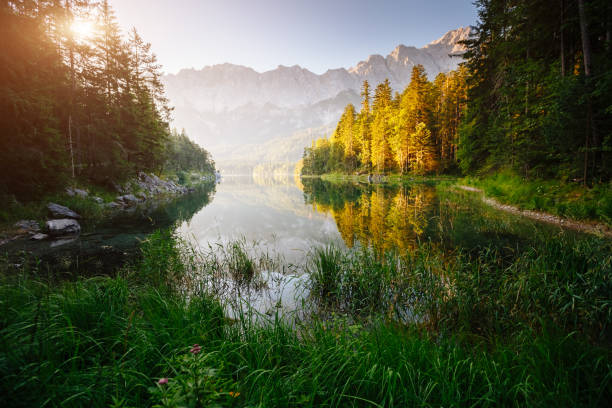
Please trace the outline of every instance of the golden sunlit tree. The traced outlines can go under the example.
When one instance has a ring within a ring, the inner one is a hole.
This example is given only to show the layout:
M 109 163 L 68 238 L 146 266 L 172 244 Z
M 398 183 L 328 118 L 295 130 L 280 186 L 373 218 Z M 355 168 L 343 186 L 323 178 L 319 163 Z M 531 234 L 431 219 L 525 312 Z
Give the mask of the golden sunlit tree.
M 433 169 L 436 165 L 434 148 L 431 139 L 431 133 L 429 129 L 427 129 L 426 124 L 421 122 L 417 124 L 415 131 L 411 135 L 411 143 L 414 154 L 411 163 L 413 171 L 417 174 L 424 174 Z

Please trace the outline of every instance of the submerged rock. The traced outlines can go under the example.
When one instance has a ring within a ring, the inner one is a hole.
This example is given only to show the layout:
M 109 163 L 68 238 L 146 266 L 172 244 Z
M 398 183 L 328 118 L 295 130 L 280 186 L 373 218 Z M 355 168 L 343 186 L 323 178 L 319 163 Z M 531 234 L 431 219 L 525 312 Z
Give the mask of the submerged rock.
M 47 207 L 54 218 L 64 218 L 81 219 L 80 215 L 73 211 L 67 207 L 54 203 L 48 203 Z
M 46 239 L 50 236 L 49 235 L 42 233 L 36 233 L 30 237 L 31 240 L 35 240 L 37 241 Z
M 49 235 L 53 236 L 76 235 L 80 233 L 81 228 L 79 223 L 75 220 L 66 218 L 67 219 L 62 219 L 50 220 L 46 222 L 46 231 L 48 231 Z

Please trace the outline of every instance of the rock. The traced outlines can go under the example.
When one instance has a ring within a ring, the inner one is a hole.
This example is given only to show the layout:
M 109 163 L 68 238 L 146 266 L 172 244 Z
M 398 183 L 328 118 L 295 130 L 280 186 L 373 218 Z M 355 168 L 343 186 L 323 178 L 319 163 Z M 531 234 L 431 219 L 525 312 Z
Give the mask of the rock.
M 33 220 L 21 220 L 14 224 L 15 228 L 16 227 L 27 232 L 36 232 L 40 231 L 40 227 L 37 221 Z
M 54 203 L 48 203 L 47 207 L 54 218 L 66 218 L 81 219 L 80 215 L 73 211 L 67 207 Z
M 33 235 L 29 238 L 32 240 L 37 240 L 35 241 L 43 240 L 49 237 L 49 235 L 42 233 L 38 233 Z
M 114 182 L 111 182 L 112 185 L 115 190 L 116 191 L 121 194 L 126 194 L 129 192 L 127 188 L 118 183 Z
M 145 200 L 149 197 L 147 197 L 146 193 L 142 192 L 140 192 L 136 194 L 136 197 L 141 201 L 147 201 Z
M 46 222 L 46 231 L 48 231 L 49 235 L 54 236 L 74 235 L 79 234 L 81 229 L 79 224 L 76 220 L 67 218 L 65 219 L 50 220 Z
M 66 193 L 70 196 L 78 196 L 83 197 L 83 198 L 88 196 L 88 192 L 84 190 L 76 188 L 72 188 L 68 187 L 66 190 Z
M 101 205 L 104 204 L 104 200 L 102 198 L 95 196 L 91 199 L 97 203 Z
M 125 194 L 127 195 L 118 196 L 115 200 L 128 206 L 129 206 L 137 204 L 139 201 L 137 197 L 132 194 Z
M 123 205 L 119 203 L 115 202 L 111 202 L 104 205 L 107 207 L 113 209 L 119 209 L 123 208 Z

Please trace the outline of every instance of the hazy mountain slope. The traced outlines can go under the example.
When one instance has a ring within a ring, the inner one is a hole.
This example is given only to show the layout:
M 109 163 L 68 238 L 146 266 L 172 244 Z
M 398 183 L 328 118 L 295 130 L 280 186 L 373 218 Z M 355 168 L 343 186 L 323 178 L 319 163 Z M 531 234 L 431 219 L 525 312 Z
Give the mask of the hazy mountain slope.
M 230 64 L 223 64 L 205 67 L 201 70 L 185 69 L 174 75 L 167 75 L 163 79 L 171 103 L 175 108 L 173 126 L 184 129 L 198 143 L 211 150 L 217 162 L 222 163 L 230 159 L 241 160 L 246 159 L 240 152 L 262 151 L 262 145 L 266 148 L 263 154 L 254 155 L 257 162 L 270 161 L 274 157 L 286 157 L 290 160 L 296 160 L 302 156 L 294 151 L 280 151 L 282 143 L 265 143 L 272 140 L 287 138 L 301 130 L 318 128 L 335 123 L 347 103 L 358 104 L 361 84 L 366 79 L 374 86 L 388 77 L 394 89 L 400 90 L 408 84 L 412 68 L 415 64 L 423 64 L 431 80 L 439 73 L 455 69 L 461 60 L 462 46 L 457 43 L 469 36 L 469 28 L 465 27 L 447 33 L 439 39 L 421 48 L 399 45 L 388 56 L 372 55 L 348 70 L 343 68 L 329 70 L 322 75 L 318 75 L 298 66 L 282 67 L 261 73 L 247 67 Z

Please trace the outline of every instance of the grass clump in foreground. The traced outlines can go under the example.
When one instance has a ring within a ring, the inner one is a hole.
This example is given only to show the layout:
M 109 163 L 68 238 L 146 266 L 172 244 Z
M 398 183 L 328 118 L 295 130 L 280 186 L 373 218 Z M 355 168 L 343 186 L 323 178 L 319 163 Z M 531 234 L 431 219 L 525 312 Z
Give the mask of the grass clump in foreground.
M 338 307 L 334 316 L 290 323 L 277 318 L 265 325 L 246 314 L 237 321 L 226 320 L 220 300 L 205 290 L 183 294 L 184 282 L 201 269 L 168 233 L 156 233 L 143 245 L 143 261 L 113 277 L 95 278 L 53 285 L 28 276 L 4 277 L 0 286 L 0 398 L 3 406 L 361 406 L 605 406 L 611 397 L 612 366 L 609 347 L 610 301 L 610 254 L 608 245 L 594 239 L 587 242 L 548 244 L 521 255 L 502 267 L 494 252 L 483 249 L 482 258 L 453 255 L 446 257 L 430 245 L 413 254 L 380 258 L 369 252 L 347 254 L 331 248 L 314 254 L 310 264 L 312 297 Z M 421 305 L 412 323 L 400 323 L 388 313 L 390 306 Z M 412 294 L 400 299 L 395 294 L 404 292 Z
M 580 184 L 555 180 L 527 180 L 508 171 L 482 178 L 465 178 L 463 182 L 482 188 L 487 196 L 494 197 L 505 203 L 517 205 L 523 209 L 543 211 L 564 217 L 581 220 L 592 220 L 602 222 L 612 228 L 612 187 L 608 184 L 597 184 L 589 189 Z

